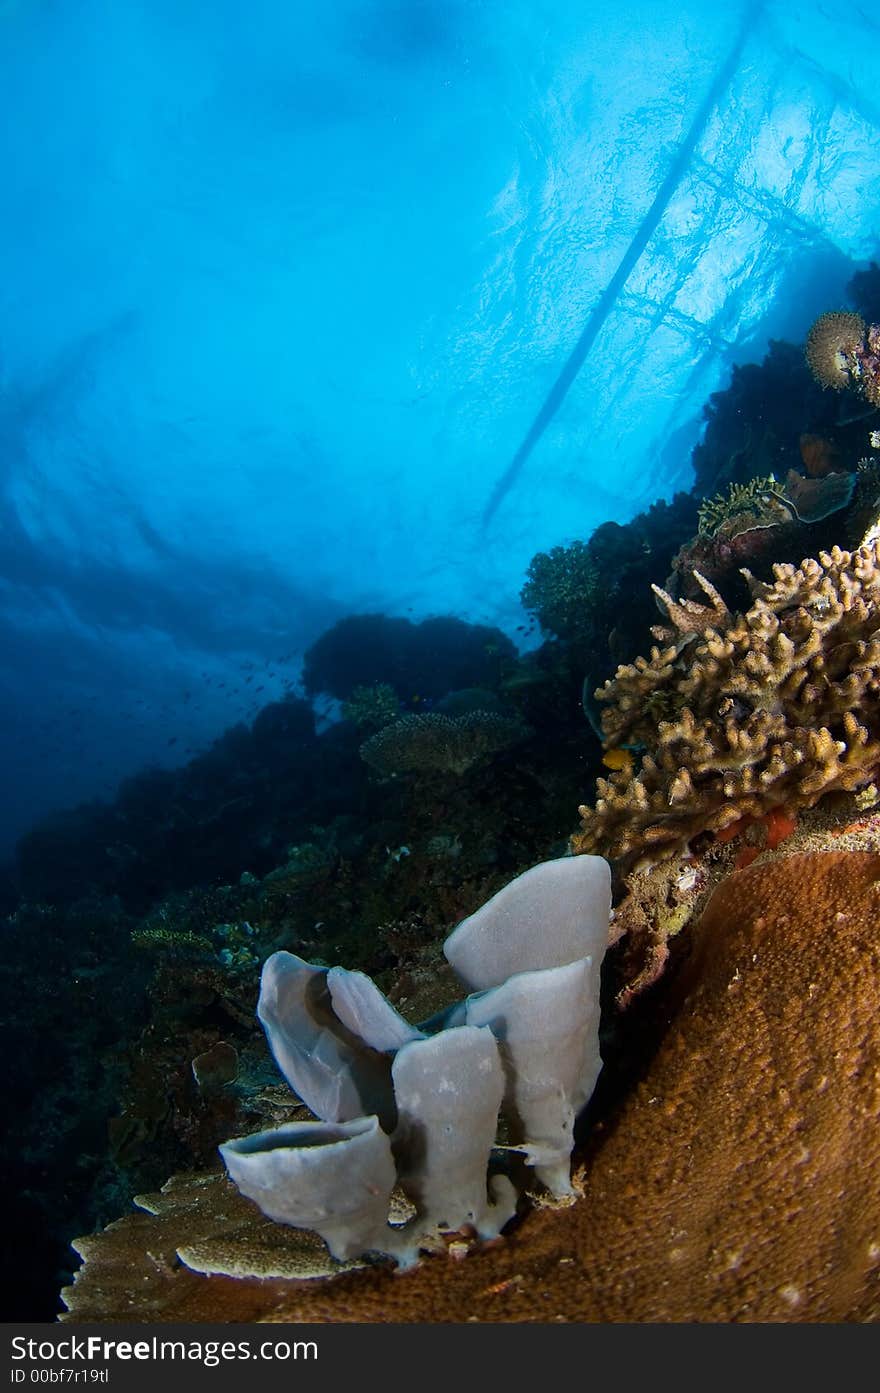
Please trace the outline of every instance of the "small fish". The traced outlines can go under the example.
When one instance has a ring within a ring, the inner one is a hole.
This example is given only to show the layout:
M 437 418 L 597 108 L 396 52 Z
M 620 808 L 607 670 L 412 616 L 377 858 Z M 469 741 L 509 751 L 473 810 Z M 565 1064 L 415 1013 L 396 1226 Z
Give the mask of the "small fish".
M 605 753 L 602 758 L 603 765 L 613 771 L 624 771 L 627 775 L 631 775 L 634 765 L 634 758 L 632 752 L 625 748 L 612 748 Z

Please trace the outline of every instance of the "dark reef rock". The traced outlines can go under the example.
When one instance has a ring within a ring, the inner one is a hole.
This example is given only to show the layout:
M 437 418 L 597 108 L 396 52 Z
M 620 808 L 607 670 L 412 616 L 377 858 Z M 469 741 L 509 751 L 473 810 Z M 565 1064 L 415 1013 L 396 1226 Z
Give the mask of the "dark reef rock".
M 496 628 L 449 617 L 427 619 L 418 623 L 381 614 L 352 615 L 338 622 L 312 645 L 304 657 L 303 683 L 308 694 L 326 693 L 344 701 L 350 698 L 355 688 L 384 682 L 394 688 L 402 702 L 440 698 L 449 691 L 470 687 L 497 688 L 506 667 L 515 659 L 517 650 L 509 638 Z

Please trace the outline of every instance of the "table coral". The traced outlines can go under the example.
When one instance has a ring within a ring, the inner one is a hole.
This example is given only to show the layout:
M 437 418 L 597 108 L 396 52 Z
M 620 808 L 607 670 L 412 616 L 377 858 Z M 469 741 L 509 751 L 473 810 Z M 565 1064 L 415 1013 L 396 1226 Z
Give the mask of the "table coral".
M 875 927 L 880 889 L 880 856 L 874 853 L 834 852 L 784 857 L 733 875 L 715 892 L 694 934 L 691 958 L 665 999 L 672 1023 L 640 1081 L 592 1137 L 573 1204 L 530 1210 L 511 1236 L 457 1261 L 438 1255 L 402 1277 L 377 1265 L 322 1279 L 322 1253 L 302 1248 L 307 1236 L 269 1224 L 218 1176 L 176 1181 L 147 1203 L 156 1215 L 131 1215 L 77 1246 L 87 1259 L 66 1297 L 68 1321 L 529 1322 L 829 1322 L 880 1320 L 880 1021 L 876 1009 L 880 979 Z M 180 1266 L 194 1252 L 211 1277 Z
M 829 791 L 852 791 L 869 784 L 880 766 L 880 637 L 880 543 L 874 541 L 851 553 L 836 549 L 795 566 L 776 565 L 772 583 L 760 583 L 744 571 L 754 601 L 746 614 L 730 614 L 707 584 L 710 605 L 683 608 L 666 601 L 670 627 L 662 630 L 665 645 L 623 667 L 595 695 L 608 706 L 602 721 L 607 746 L 643 746 L 641 767 L 597 780 L 597 805 L 581 807 L 582 831 L 573 838 L 573 850 L 617 857 L 658 859 L 678 853 L 699 833 L 718 832 L 744 817 L 760 818 L 778 806 L 793 812 L 812 806 Z

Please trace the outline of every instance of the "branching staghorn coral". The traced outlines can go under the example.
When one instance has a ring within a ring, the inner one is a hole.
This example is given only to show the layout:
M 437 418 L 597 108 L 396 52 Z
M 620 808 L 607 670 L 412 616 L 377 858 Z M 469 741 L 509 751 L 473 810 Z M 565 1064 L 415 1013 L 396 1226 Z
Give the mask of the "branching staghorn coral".
M 450 717 L 437 712 L 407 715 L 378 731 L 360 747 L 361 758 L 382 774 L 391 775 L 401 773 L 437 771 L 461 775 L 481 759 L 488 758 L 524 738 L 527 729 L 518 720 L 485 710 L 473 710 L 459 717 Z
M 744 571 L 754 602 L 746 614 L 732 614 L 715 604 L 705 607 L 707 624 L 695 631 L 693 615 L 668 614 L 678 639 L 623 667 L 595 695 L 608 705 L 602 724 L 608 747 L 643 745 L 646 751 L 640 769 L 597 780 L 597 806 L 580 808 L 583 827 L 572 843 L 575 852 L 601 852 L 616 858 L 662 859 L 680 852 L 699 832 L 719 832 L 744 817 L 759 818 L 780 805 L 791 811 L 812 806 L 827 792 L 856 790 L 870 783 L 880 766 L 880 541 L 849 553 L 836 548 L 798 566 L 776 565 L 772 584 L 760 583 Z

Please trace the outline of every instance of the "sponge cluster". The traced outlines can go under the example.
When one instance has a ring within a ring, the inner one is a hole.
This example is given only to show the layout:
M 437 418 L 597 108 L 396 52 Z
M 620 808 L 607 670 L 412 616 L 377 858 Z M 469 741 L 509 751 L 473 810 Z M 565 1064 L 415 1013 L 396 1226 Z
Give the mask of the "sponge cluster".
M 602 1064 L 599 1049 L 599 980 L 611 913 L 611 870 L 603 857 L 582 855 L 542 862 L 515 879 L 450 933 L 443 951 L 469 995 L 439 1015 L 416 1026 L 405 1021 L 366 974 L 314 965 L 287 951 L 274 953 L 264 965 L 257 1013 L 280 1071 L 316 1118 L 226 1142 L 219 1149 L 232 1180 L 271 1220 L 320 1233 L 334 1258 L 344 1262 L 369 1251 L 389 1255 L 406 1268 L 443 1235 L 470 1225 L 483 1240 L 497 1236 L 516 1210 L 517 1190 L 499 1164 L 503 1149 L 519 1152 L 540 1182 L 558 1197 L 571 1193 L 570 1164 L 575 1118 L 592 1094 Z M 392 1195 L 401 1190 L 412 1211 L 404 1222 L 391 1222 Z M 497 1144 L 499 1118 L 505 1119 L 506 1147 Z

